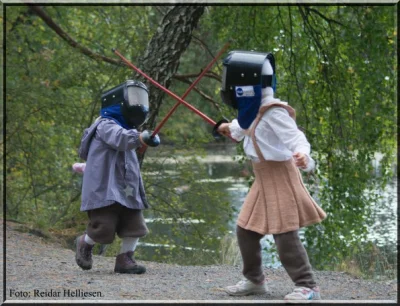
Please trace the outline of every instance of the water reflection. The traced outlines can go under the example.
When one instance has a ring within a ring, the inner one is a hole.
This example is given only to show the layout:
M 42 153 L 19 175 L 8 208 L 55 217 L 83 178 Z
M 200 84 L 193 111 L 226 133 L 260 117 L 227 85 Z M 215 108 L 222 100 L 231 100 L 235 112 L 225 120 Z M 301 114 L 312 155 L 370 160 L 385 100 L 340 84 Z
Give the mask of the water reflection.
M 146 220 L 152 236 L 160 237 L 157 242 L 142 240 L 141 245 L 145 250 L 147 260 L 157 260 L 178 250 L 184 250 L 185 254 L 180 256 L 195 256 L 201 254 L 217 252 L 220 246 L 217 242 L 207 244 L 206 249 L 201 242 L 190 241 L 190 235 L 197 231 L 209 231 L 214 226 L 209 224 L 206 216 L 202 219 L 193 219 L 188 216 L 172 219 L 160 219 L 152 218 L 150 210 Z M 234 157 L 234 153 L 231 149 L 223 154 L 215 154 L 215 150 L 208 153 L 199 160 L 206 168 L 202 176 L 196 176 L 196 182 L 221 192 L 222 196 L 221 201 L 228 201 L 235 210 L 234 214 L 225 222 L 234 238 L 237 216 L 249 189 L 249 185 L 246 178 L 249 173 L 249 167 L 239 163 Z M 374 242 L 379 246 L 396 245 L 397 239 L 397 181 L 393 181 L 382 193 L 382 197 L 378 205 L 374 209 L 375 224 L 369 230 L 368 239 Z M 190 157 L 179 156 L 172 159 L 162 159 L 163 173 L 167 173 L 172 178 L 179 180 L 179 172 L 175 168 L 176 163 L 186 162 Z M 187 202 L 191 202 L 190 188 L 189 184 L 183 184 L 173 188 L 174 192 L 181 197 L 186 197 Z M 188 239 L 178 239 L 171 230 L 171 223 L 179 223 L 185 226 L 186 234 Z M 281 265 L 278 258 L 273 258 L 264 250 L 263 259 L 265 266 L 276 267 Z M 190 204 L 203 206 L 211 214 L 216 213 L 204 199 L 200 198 L 198 202 Z M 269 249 L 273 242 L 272 235 L 266 235 L 261 242 L 264 249 Z M 145 173 L 150 176 L 158 176 L 160 172 L 155 171 Z M 156 157 L 153 161 L 149 158 L 150 163 L 161 162 Z M 304 229 L 298 232 L 303 239 Z M 316 186 L 308 186 L 312 190 Z M 380 162 L 374 161 L 377 166 Z M 162 243 L 163 239 L 169 242 Z
M 379 204 L 375 206 L 373 213 L 374 217 L 375 223 L 370 229 L 368 238 L 372 241 L 378 246 L 395 245 L 397 244 L 397 231 L 398 227 L 397 210 L 397 180 L 393 180 L 381 193 L 382 198 L 379 200 Z

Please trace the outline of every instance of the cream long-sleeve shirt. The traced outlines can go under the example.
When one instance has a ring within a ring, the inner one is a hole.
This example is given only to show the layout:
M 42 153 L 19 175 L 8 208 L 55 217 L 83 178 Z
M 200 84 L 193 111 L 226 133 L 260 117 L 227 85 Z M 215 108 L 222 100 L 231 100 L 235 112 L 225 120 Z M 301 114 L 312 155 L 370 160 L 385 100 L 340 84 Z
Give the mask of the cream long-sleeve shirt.
M 284 161 L 291 159 L 293 153 L 297 152 L 305 154 L 308 158 L 307 168 L 301 170 L 308 172 L 315 168 L 315 162 L 310 155 L 310 145 L 303 132 L 299 130 L 296 123 L 289 115 L 286 109 L 279 107 L 274 107 L 265 112 L 256 129 L 255 134 L 258 144 L 265 160 Z M 255 162 L 259 161 L 253 142 L 249 133 L 252 127 L 252 124 L 248 130 L 243 130 L 239 125 L 237 119 L 234 119 L 229 126 L 230 131 L 233 138 L 240 141 L 244 138 L 244 150 L 246 155 Z M 287 103 L 273 97 L 273 95 L 268 95 L 262 99 L 262 107 L 270 103 L 277 102 Z

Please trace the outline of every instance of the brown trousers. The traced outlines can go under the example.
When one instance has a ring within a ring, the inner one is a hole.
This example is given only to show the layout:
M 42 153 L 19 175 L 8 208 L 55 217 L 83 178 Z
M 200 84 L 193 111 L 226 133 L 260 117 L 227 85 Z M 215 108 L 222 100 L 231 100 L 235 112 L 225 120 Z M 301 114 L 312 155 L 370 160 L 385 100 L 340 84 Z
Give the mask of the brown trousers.
M 120 238 L 129 237 L 139 238 L 146 235 L 148 231 L 142 212 L 142 210 L 134 209 L 130 209 L 118 203 L 108 206 L 88 211 L 89 222 L 87 226 L 87 232 L 88 236 L 98 243 L 105 244 L 109 244 L 113 242 L 116 233 Z
M 311 288 L 316 286 L 307 253 L 299 238 L 298 230 L 280 234 L 274 234 L 273 237 L 275 241 L 281 263 L 296 286 L 301 286 Z M 265 278 L 262 268 L 262 260 L 260 240 L 263 238 L 263 235 L 237 226 L 237 238 L 243 261 L 243 275 L 249 280 L 256 284 L 264 282 Z

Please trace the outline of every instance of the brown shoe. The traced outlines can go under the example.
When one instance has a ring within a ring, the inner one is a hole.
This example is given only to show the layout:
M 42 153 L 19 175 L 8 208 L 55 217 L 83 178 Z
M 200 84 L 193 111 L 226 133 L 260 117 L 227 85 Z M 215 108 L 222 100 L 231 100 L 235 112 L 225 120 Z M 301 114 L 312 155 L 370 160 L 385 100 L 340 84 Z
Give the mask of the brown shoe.
M 140 274 L 142 274 L 146 272 L 146 268 L 143 266 L 137 264 L 133 256 L 134 252 L 132 251 L 128 251 L 130 252 L 120 254 L 116 257 L 116 261 L 114 271 L 116 273 Z
M 92 267 L 93 262 L 92 257 L 92 253 L 93 245 L 87 244 L 84 240 L 85 235 L 84 235 L 77 237 L 77 238 L 75 242 L 76 244 L 76 254 L 75 258 L 78 265 L 80 267 L 84 270 L 90 270 Z

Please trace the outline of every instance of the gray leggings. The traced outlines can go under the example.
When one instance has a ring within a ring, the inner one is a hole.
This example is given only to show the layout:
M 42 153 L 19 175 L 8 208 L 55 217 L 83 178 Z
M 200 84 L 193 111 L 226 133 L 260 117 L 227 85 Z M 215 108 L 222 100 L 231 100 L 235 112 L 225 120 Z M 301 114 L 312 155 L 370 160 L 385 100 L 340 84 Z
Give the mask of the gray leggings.
M 274 234 L 273 237 L 275 241 L 281 263 L 296 286 L 300 286 L 312 288 L 316 286 L 307 253 L 299 238 L 298 230 L 280 234 Z M 237 238 L 243 261 L 243 275 L 249 280 L 256 284 L 261 283 L 265 280 L 262 268 L 262 258 L 260 241 L 263 235 L 237 226 Z

